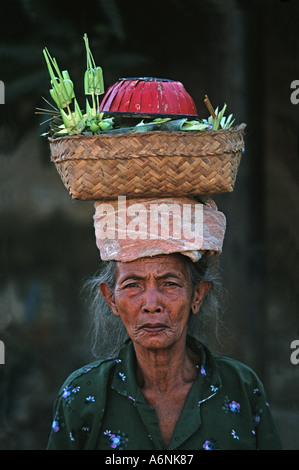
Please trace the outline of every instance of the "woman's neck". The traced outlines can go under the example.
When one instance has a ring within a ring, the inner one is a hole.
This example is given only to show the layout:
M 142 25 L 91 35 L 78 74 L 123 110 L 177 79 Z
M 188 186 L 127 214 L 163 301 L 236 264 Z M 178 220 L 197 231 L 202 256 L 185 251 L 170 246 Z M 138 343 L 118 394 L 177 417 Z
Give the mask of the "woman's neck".
M 196 379 L 198 371 L 196 365 L 199 359 L 194 353 L 187 349 L 186 344 L 182 345 L 177 343 L 170 348 L 162 349 L 150 350 L 143 348 L 136 344 L 134 345 L 137 359 L 137 381 L 141 389 L 152 390 L 156 390 L 162 392 L 172 390 L 176 387 L 186 384 L 191 383 Z

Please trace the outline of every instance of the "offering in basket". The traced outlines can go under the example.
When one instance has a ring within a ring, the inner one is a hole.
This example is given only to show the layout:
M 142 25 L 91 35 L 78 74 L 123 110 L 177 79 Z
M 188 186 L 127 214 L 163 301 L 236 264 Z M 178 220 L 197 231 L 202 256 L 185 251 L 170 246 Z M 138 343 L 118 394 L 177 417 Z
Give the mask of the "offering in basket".
M 204 101 L 210 113 L 208 119 L 199 119 L 194 101 L 179 81 L 148 77 L 120 79 L 104 93 L 103 70 L 95 65 L 86 34 L 84 38 L 87 55 L 87 68 L 84 78 L 84 89 L 87 96 L 85 112 L 81 110 L 75 96 L 74 86 L 67 71 L 60 72 L 58 65 L 45 48 L 44 52 L 51 78 L 51 95 L 58 107 L 51 124 L 48 135 L 52 160 L 65 186 L 73 198 L 84 200 L 115 199 L 120 195 L 131 197 L 160 197 L 181 196 L 197 197 L 202 195 L 229 192 L 233 190 L 241 157 L 244 149 L 244 124 L 232 127 L 234 120 L 232 114 L 225 118 L 226 105 L 220 110 L 213 108 L 206 95 Z

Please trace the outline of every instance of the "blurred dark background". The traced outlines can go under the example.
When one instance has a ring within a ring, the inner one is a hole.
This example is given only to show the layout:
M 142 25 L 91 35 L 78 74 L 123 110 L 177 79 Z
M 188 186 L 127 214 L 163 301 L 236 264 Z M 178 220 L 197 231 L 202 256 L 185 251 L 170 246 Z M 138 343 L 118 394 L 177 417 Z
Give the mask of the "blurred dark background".
M 256 370 L 266 387 L 270 404 L 286 449 L 299 449 L 299 366 L 291 363 L 291 342 L 299 337 L 298 253 L 299 205 L 298 105 L 291 104 L 291 82 L 299 79 L 298 0 L 166 0 L 158 2 L 99 0 L 63 2 L 55 0 L 12 0 L 1 3 L 0 55 L 0 78 L 5 84 L 5 104 L 0 106 L 0 338 L 5 344 L 5 365 L 0 365 L 0 449 L 42 449 L 46 447 L 52 416 L 52 405 L 59 387 L 70 372 L 91 360 L 88 309 L 81 292 L 82 283 L 99 268 L 99 256 L 94 240 L 92 203 L 71 200 L 50 160 L 47 140 L 39 135 L 48 128 L 35 113 L 35 107 L 44 107 L 43 96 L 49 99 L 49 79 L 42 53 L 46 45 L 62 69 L 68 69 L 75 84 L 75 90 L 80 102 L 85 65 L 84 32 L 88 34 L 96 63 L 103 67 L 106 88 L 120 77 L 151 76 L 180 80 L 194 99 L 200 116 L 207 117 L 203 99 L 206 93 L 216 108 L 226 103 L 238 122 L 246 122 L 246 149 L 233 193 L 215 197 L 218 206 L 227 216 L 227 231 L 222 258 L 223 280 L 228 293 L 225 317 L 227 339 L 217 351 L 242 361 Z

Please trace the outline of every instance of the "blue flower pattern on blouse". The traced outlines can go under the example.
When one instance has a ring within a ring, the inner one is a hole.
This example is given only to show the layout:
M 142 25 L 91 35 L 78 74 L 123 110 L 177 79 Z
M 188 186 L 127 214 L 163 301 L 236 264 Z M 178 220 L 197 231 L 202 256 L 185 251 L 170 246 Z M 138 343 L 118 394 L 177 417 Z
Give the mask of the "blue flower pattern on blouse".
M 128 439 L 125 434 L 126 433 L 121 433 L 121 431 L 120 430 L 116 431 L 106 430 L 103 434 L 108 437 L 108 444 L 110 448 L 114 449 L 123 450 L 123 448 L 127 446 Z
M 212 441 L 206 440 L 204 444 L 203 445 L 203 449 L 206 450 L 213 450 L 214 446 L 214 445 Z
M 52 423 L 51 432 L 55 433 L 59 431 L 59 424 L 58 419 L 55 418 Z
M 69 386 L 64 389 L 62 396 L 68 404 L 74 399 L 74 395 L 79 392 L 80 388 L 79 386 L 77 387 L 71 388 L 73 387 Z
M 229 405 L 230 410 L 234 413 L 240 413 L 240 404 L 234 401 L 232 401 Z

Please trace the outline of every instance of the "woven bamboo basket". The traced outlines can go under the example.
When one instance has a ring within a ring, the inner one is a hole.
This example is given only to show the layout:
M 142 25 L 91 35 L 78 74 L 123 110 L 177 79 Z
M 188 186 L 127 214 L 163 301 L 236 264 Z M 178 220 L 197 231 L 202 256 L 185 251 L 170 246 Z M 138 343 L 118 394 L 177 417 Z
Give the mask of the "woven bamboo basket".
M 244 135 L 245 123 L 229 130 L 207 131 L 193 131 L 167 132 L 159 131 L 118 134 L 103 134 L 95 136 L 70 136 L 58 138 L 49 138 L 52 160 L 66 188 L 74 199 L 87 200 L 101 200 L 116 199 L 120 195 L 131 197 L 147 197 L 196 196 L 229 192 L 233 190 L 244 145 Z

